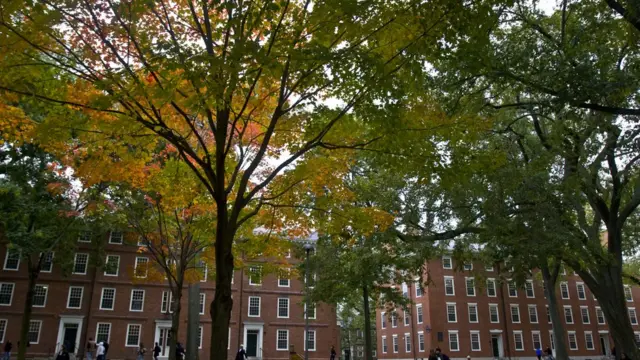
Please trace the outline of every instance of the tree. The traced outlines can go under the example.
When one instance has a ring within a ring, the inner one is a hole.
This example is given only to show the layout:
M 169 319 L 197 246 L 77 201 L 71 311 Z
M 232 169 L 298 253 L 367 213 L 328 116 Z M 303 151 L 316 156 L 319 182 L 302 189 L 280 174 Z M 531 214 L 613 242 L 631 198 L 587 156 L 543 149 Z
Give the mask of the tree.
M 41 66 L 59 69 L 66 76 L 50 78 L 53 83 L 60 84 L 59 95 L 49 96 L 31 88 L 17 86 L 11 81 L 17 72 L 2 74 L 0 89 L 81 110 L 92 124 L 74 133 L 104 133 L 103 143 L 111 146 L 130 136 L 147 136 L 170 143 L 214 199 L 216 211 L 216 291 L 212 306 L 211 359 L 226 358 L 226 340 L 232 303 L 230 282 L 234 261 L 232 247 L 238 230 L 267 203 L 281 196 L 283 192 L 273 192 L 268 185 L 282 172 L 293 167 L 315 148 L 358 148 L 374 140 L 346 137 L 346 141 L 327 142 L 337 124 L 349 118 L 345 115 L 362 104 L 390 103 L 386 99 L 400 81 L 403 68 L 407 68 L 406 79 L 423 72 L 422 59 L 410 67 L 405 66 L 413 60 L 407 50 L 422 45 L 431 54 L 439 50 L 430 44 L 452 36 L 452 23 L 472 18 L 479 22 L 491 17 L 491 4 L 466 4 L 441 1 L 434 3 L 373 1 L 366 3 L 350 0 L 322 2 L 262 1 L 238 1 L 122 2 L 111 0 L 76 1 L 38 0 L 26 5 L 23 1 L 13 0 L 2 3 L 0 25 L 5 29 L 2 40 L 3 50 L 12 56 L 3 60 L 3 68 L 24 69 Z M 338 109 L 323 105 L 322 101 L 333 97 L 344 101 Z M 66 129 L 72 128 L 60 115 L 58 119 Z
M 53 258 L 55 253 L 56 262 L 68 269 L 73 262 L 72 256 L 82 223 L 79 217 L 85 210 L 89 198 L 73 189 L 70 177 L 65 175 L 66 169 L 52 155 L 45 152 L 35 144 L 20 144 L 6 143 L 0 147 L 0 228 L 7 245 L 8 257 L 19 263 L 20 259 L 26 260 L 28 283 L 19 338 L 18 359 L 24 360 L 25 356 L 34 299 L 37 288 L 36 282 L 42 270 L 52 266 Z

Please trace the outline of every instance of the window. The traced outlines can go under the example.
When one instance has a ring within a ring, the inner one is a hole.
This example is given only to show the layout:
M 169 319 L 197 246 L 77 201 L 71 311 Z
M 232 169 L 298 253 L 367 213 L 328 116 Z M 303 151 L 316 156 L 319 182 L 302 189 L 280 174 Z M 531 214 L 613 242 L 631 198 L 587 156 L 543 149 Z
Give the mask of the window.
M 173 298 L 172 293 L 169 291 L 163 291 L 162 297 L 161 310 L 162 313 L 173 313 L 175 302 Z
M 48 286 L 46 285 L 36 285 L 34 290 L 33 301 L 33 306 L 36 307 L 45 307 L 46 305 L 47 296 L 48 292 Z
M 492 272 L 494 271 L 494 267 L 491 265 L 487 265 L 486 264 L 485 269 L 488 272 Z
M 474 278 L 466 278 L 466 290 L 467 296 L 475 296 L 476 294 L 475 289 L 475 285 Z
M 115 294 L 116 290 L 113 288 L 103 288 L 102 291 L 100 306 L 100 310 L 113 310 L 114 308 L 115 298 Z
M 446 269 L 451 269 L 453 268 L 452 263 L 452 258 L 449 256 L 443 256 L 442 258 L 443 268 Z
M 289 298 L 278 298 L 278 318 L 289 318 Z
M 593 336 L 592 332 L 585 332 L 585 341 L 586 349 L 589 350 L 593 350 L 595 349 L 594 344 Z
M 306 317 L 307 315 L 309 319 L 316 319 L 316 305 L 314 302 L 308 311 L 307 309 L 306 302 L 304 305 L 304 310 Z
M 0 283 L 0 305 L 5 306 L 10 306 L 12 302 L 13 293 L 15 285 L 14 283 Z
M 249 301 L 248 314 L 249 317 L 260 317 L 260 308 L 261 298 L 259 297 L 251 296 L 253 297 L 249 297 Z
M 402 283 L 402 285 L 401 285 L 403 297 L 407 298 L 409 296 L 408 291 L 408 287 L 406 283 Z
M 104 271 L 104 275 L 107 276 L 118 276 L 119 272 L 119 268 L 120 256 L 118 255 L 107 255 L 105 262 Z
M 145 295 L 145 290 L 137 289 L 132 289 L 131 295 L 130 306 L 130 311 L 136 311 L 138 312 L 143 311 Z
M 526 297 L 529 298 L 533 298 L 535 297 L 534 290 L 534 285 L 532 280 L 527 280 L 525 283 L 525 289 Z
M 489 304 L 490 322 L 493 323 L 499 323 L 499 318 L 498 305 L 496 304 Z
M 123 242 L 123 233 L 119 231 L 112 231 L 110 232 L 109 243 L 112 244 L 122 244 Z
M 10 248 L 12 249 L 7 249 L 4 265 L 4 270 L 7 270 L 16 271 L 19 269 L 20 259 L 20 251 L 16 249 Z
M 519 307 L 518 305 L 512 304 L 511 306 L 510 304 L 512 322 L 515 323 L 520 323 L 520 316 Z
M 550 346 L 552 350 L 555 350 L 555 341 L 554 337 L 553 332 L 552 330 L 549 331 L 550 339 L 550 345 L 552 346 Z
M 290 269 L 284 269 L 279 271 L 278 286 L 281 287 L 290 287 Z
M 423 308 L 422 304 L 418 304 L 417 306 L 416 304 L 417 324 L 422 324 L 423 322 Z
M 624 291 L 625 297 L 627 302 L 633 302 L 633 299 L 631 287 L 627 285 L 624 286 Z
M 474 351 L 481 351 L 480 335 L 479 331 L 471 331 L 470 334 L 471 350 Z
M 543 350 L 542 349 L 542 346 L 541 335 L 539 331 L 532 331 L 532 342 L 534 350 L 539 349 Z
M 634 332 L 634 339 L 636 343 L 636 344 L 640 344 L 640 332 Z
M 552 324 L 551 316 L 550 315 L 550 311 L 548 305 L 546 305 L 546 313 L 549 325 L 550 324 Z
M 560 285 L 561 295 L 562 299 L 569 299 L 569 292 L 568 283 L 566 282 L 561 282 Z
M 529 315 L 529 319 L 530 323 L 535 324 L 539 323 L 538 322 L 538 316 L 537 309 L 536 305 L 529 305 L 528 308 Z
M 582 306 L 580 307 L 582 323 L 585 324 L 590 324 L 590 318 L 589 311 L 587 306 Z
M 289 331 L 287 330 L 277 330 L 277 350 L 280 351 L 289 351 Z
M 517 297 L 517 290 L 515 282 L 514 282 L 510 280 L 508 282 L 508 291 L 509 297 Z
M 478 309 L 477 304 L 468 304 L 468 310 L 469 322 L 472 323 L 478 323 Z
M 473 264 L 471 263 L 464 263 L 463 267 L 465 271 L 469 271 L 473 270 Z
M 454 303 L 448 303 L 446 304 L 447 308 L 447 319 L 449 323 L 456 323 L 457 321 L 457 317 L 456 304 Z
M 638 323 L 636 312 L 635 308 L 628 308 L 628 312 L 631 324 L 633 325 L 637 325 Z
M 453 277 L 446 276 L 444 279 L 445 285 L 445 295 L 450 296 L 455 296 L 454 281 Z
M 422 286 L 420 282 L 421 281 L 416 281 L 414 284 L 415 287 L 416 297 L 422 297 L 423 295 L 423 291 Z
M 7 327 L 7 320 L 5 319 L 0 319 L 0 343 L 4 343 L 5 341 L 5 335 Z
M 28 341 L 28 344 L 34 345 L 39 343 L 40 332 L 42 323 L 42 321 L 38 320 L 31 320 L 29 326 L 27 337 Z
M 43 257 L 41 267 L 41 272 L 48 273 L 50 273 L 52 270 L 54 253 L 52 252 L 47 252 Z
M 449 331 L 449 345 L 450 351 L 459 351 L 459 345 L 458 332 L 456 331 Z
M 489 279 L 487 279 L 487 296 L 492 297 L 496 297 L 496 283 L 495 279 L 491 278 Z
M 135 277 L 140 278 L 146 278 L 148 274 L 148 263 L 149 261 L 147 257 L 136 257 L 135 264 Z
M 405 352 L 410 353 L 411 351 L 411 336 L 409 333 L 405 333 Z
M 77 253 L 75 254 L 74 265 L 73 274 L 85 275 L 87 273 L 88 261 L 89 255 L 85 253 Z
M 398 324 L 397 314 L 395 312 L 393 315 L 392 313 L 391 320 L 392 324 L 392 328 L 397 328 Z
M 200 315 L 204 315 L 206 310 L 206 294 L 204 293 L 200 293 L 199 296 L 199 313 Z
M 386 353 L 385 354 L 388 352 L 387 340 L 386 336 L 382 336 L 381 340 L 382 346 L 382 353 Z
M 585 287 L 584 283 L 576 283 L 577 293 L 579 301 L 580 300 L 586 300 L 586 294 Z
M 111 323 L 98 323 L 97 326 L 96 333 L 96 337 L 95 339 L 96 343 L 103 342 L 109 342 L 110 339 Z
M 425 350 L 425 344 L 424 333 L 421 331 L 419 331 L 418 334 L 418 349 L 420 352 L 424 352 Z
M 78 242 L 88 243 L 91 242 L 91 232 L 89 231 L 83 231 L 79 233 Z
M 386 323 L 385 312 L 381 312 L 381 328 L 384 329 L 386 328 Z
M 199 274 L 200 283 L 201 282 L 206 282 L 208 277 L 208 265 L 204 260 L 200 260 L 197 264 L 197 270 Z
M 568 332 L 568 336 L 569 348 L 572 350 L 578 350 L 578 347 L 576 335 L 575 331 L 570 331 Z
M 399 348 L 398 339 L 397 335 L 393 335 L 392 337 L 393 347 L 393 351 L 394 353 L 398 353 L 399 352 Z
M 573 320 L 572 309 L 570 305 L 566 305 L 568 306 L 564 306 L 564 310 L 565 320 L 566 324 L 573 324 L 574 322 Z
M 410 312 L 407 310 L 405 310 L 404 313 L 404 324 L 405 326 L 409 326 L 410 324 Z
M 198 349 L 202 349 L 203 331 L 203 326 L 199 326 L 198 329 L 197 337 L 198 345 Z
M 137 324 L 128 324 L 127 329 L 127 333 L 126 346 L 129 347 L 135 347 L 139 346 L 139 344 L 141 333 L 141 325 Z
M 516 351 L 522 351 L 524 350 L 523 335 L 522 331 L 514 331 L 514 347 Z
M 67 308 L 72 309 L 80 309 L 82 304 L 83 294 L 84 287 L 72 286 L 69 289 Z
M 306 333 L 306 337 L 307 339 L 305 349 L 309 348 L 307 349 L 310 351 L 315 351 L 316 349 L 316 331 L 314 330 L 310 330 Z
M 601 308 L 600 307 L 596 307 L 596 315 L 598 324 L 603 325 L 606 323 L 605 318 L 605 317 Z
M 255 266 L 250 266 L 249 271 L 249 285 L 261 285 L 262 283 L 262 267 L 257 265 L 253 265 Z

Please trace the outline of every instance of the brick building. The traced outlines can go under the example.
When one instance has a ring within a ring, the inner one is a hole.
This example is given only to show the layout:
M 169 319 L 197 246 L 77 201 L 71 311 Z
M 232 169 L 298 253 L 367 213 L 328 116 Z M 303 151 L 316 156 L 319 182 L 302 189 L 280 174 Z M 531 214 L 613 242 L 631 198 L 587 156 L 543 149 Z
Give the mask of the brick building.
M 89 337 L 102 341 L 109 341 L 109 359 L 134 359 L 138 345 L 142 342 L 149 349 L 157 341 L 163 350 L 161 357 L 168 357 L 168 340 L 170 324 L 170 292 L 165 283 L 144 282 L 144 274 L 139 274 L 142 278 L 134 278 L 134 268 L 147 264 L 150 260 L 136 251 L 138 246 L 124 244 L 122 233 L 112 232 L 104 247 L 105 263 L 111 265 L 99 268 L 93 266 L 89 258 L 93 252 L 90 243 L 79 239 L 71 276 L 63 277 L 54 253 L 46 263 L 37 283 L 33 315 L 29 331 L 30 346 L 28 350 L 28 357 L 48 357 L 55 353 L 61 344 L 73 344 L 76 355 L 83 356 L 85 345 Z M 233 359 L 239 345 L 244 344 L 250 357 L 260 359 L 289 359 L 290 345 L 299 353 L 303 353 L 305 324 L 303 298 L 304 282 L 284 275 L 269 274 L 262 277 L 249 277 L 246 270 L 238 270 L 234 272 L 233 291 L 234 304 L 228 341 L 229 359 Z M 0 252 L 3 267 L 0 271 L 0 344 L 11 340 L 16 350 L 27 286 L 26 264 L 13 252 L 2 246 Z M 331 344 L 339 348 L 338 330 L 335 308 L 319 303 L 315 308 L 315 317 L 310 310 L 309 357 L 313 359 L 328 358 Z M 209 309 L 214 293 L 214 283 L 208 279 L 201 282 L 200 303 L 200 358 L 209 358 L 210 319 Z M 187 292 L 185 288 L 182 303 L 182 319 L 179 341 L 186 344 Z M 261 266 L 257 263 L 251 270 L 258 270 Z
M 378 359 L 411 359 L 428 357 L 429 350 L 438 347 L 452 358 L 492 359 L 496 358 L 535 359 L 535 347 L 554 348 L 552 329 L 547 303 L 542 286 L 538 281 L 529 280 L 523 290 L 508 282 L 499 282 L 497 269 L 479 264 L 465 264 L 462 271 L 457 271 L 450 256 L 427 263 L 431 284 L 423 289 L 415 284 L 401 284 L 403 292 L 414 301 L 411 311 L 396 310 L 395 315 L 377 310 Z M 573 359 L 595 359 L 609 354 L 613 345 L 604 316 L 592 294 L 577 275 L 564 273 L 559 282 L 558 303 L 564 323 L 569 356 Z M 635 301 L 640 298 L 640 289 L 636 287 L 625 288 L 629 315 L 639 341 L 640 337 Z M 476 278 L 484 282 L 481 287 Z

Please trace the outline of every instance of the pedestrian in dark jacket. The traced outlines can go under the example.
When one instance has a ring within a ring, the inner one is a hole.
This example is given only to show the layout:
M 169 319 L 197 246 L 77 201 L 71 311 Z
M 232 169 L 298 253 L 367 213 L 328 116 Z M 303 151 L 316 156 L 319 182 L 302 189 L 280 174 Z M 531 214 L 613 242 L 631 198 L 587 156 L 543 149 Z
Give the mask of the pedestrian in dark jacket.
M 12 346 L 13 346 L 11 342 L 9 341 L 8 340 L 5 344 L 4 349 L 3 359 L 5 360 L 9 360 L 11 356 Z
M 330 360 L 335 360 L 336 357 L 336 353 L 335 348 L 332 344 L 330 352 Z
M 243 347 L 243 345 L 240 345 L 239 349 L 236 355 L 235 360 L 246 360 L 246 353 Z
M 450 360 L 448 356 L 446 354 L 442 353 L 440 347 L 436 348 L 435 352 L 438 359 L 439 360 Z
M 67 351 L 65 346 L 62 346 L 59 352 L 56 357 L 56 360 L 70 360 L 70 357 L 68 352 Z
M 158 357 L 161 352 L 161 347 L 160 349 L 159 345 L 157 341 L 153 350 L 153 356 L 154 360 L 158 360 Z
M 176 359 L 179 360 L 183 360 L 185 355 L 185 350 L 183 346 L 179 341 L 176 345 Z

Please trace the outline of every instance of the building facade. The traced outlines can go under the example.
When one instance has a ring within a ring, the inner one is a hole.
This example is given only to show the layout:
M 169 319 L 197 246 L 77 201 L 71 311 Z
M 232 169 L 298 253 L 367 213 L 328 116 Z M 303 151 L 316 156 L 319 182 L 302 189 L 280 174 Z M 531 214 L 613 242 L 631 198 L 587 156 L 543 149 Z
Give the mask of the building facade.
M 91 257 L 93 253 L 91 242 L 84 242 L 80 237 L 70 276 L 65 276 L 56 261 L 56 253 L 47 258 L 37 282 L 32 318 L 29 329 L 28 357 L 50 357 L 64 344 L 73 348 L 77 357 L 83 357 L 87 341 L 91 338 L 109 343 L 109 359 L 134 359 L 139 345 L 143 343 L 148 350 L 158 341 L 162 349 L 161 358 L 167 358 L 171 323 L 171 294 L 165 281 L 145 281 L 146 272 L 139 270 L 152 260 L 137 252 L 138 246 L 125 244 L 121 233 L 112 232 L 99 256 L 105 256 L 104 266 L 94 266 Z M 240 344 L 244 344 L 250 359 L 289 359 L 290 349 L 303 354 L 305 329 L 304 306 L 304 282 L 284 275 L 248 276 L 261 268 L 258 262 L 250 268 L 253 272 L 236 269 L 232 285 L 234 302 L 228 339 L 229 359 L 233 359 Z M 26 265 L 16 253 L 0 245 L 0 258 L 3 262 L 0 278 L 0 343 L 12 342 L 16 351 L 27 287 Z M 328 358 L 331 346 L 339 347 L 338 330 L 335 308 L 318 303 L 309 313 L 309 359 Z M 213 299 L 215 286 L 213 279 L 204 279 L 200 284 L 200 312 L 199 345 L 200 358 L 208 358 L 211 329 L 210 304 Z M 186 345 L 188 292 L 186 287 L 183 292 L 180 335 L 178 340 Z
M 465 264 L 462 271 L 456 271 L 451 257 L 445 256 L 441 259 L 430 261 L 427 267 L 431 283 L 423 289 L 417 284 L 402 284 L 402 291 L 415 302 L 410 311 L 397 310 L 392 314 L 377 310 L 378 359 L 416 359 L 428 357 L 429 350 L 439 348 L 451 358 L 492 359 L 496 358 L 535 359 L 535 348 L 555 348 L 547 302 L 541 282 L 529 280 L 523 289 L 508 281 L 499 282 L 497 269 L 479 264 Z M 572 359 L 598 359 L 610 354 L 614 344 L 608 330 L 605 318 L 595 298 L 577 275 L 564 273 L 558 283 L 558 304 L 564 324 L 569 355 Z M 640 341 L 640 331 L 635 303 L 636 299 L 640 299 L 640 288 L 628 286 L 625 291 L 630 319 L 636 333 L 636 339 Z

